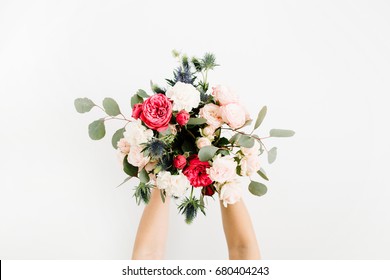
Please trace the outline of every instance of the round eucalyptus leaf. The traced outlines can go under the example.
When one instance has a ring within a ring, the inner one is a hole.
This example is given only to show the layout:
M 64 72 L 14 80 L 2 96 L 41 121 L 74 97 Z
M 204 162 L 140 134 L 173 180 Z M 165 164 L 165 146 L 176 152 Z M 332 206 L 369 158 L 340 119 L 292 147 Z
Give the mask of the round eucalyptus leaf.
M 98 140 L 102 139 L 105 135 L 106 131 L 105 128 L 104 119 L 99 119 L 89 124 L 88 129 L 89 135 L 92 140 Z

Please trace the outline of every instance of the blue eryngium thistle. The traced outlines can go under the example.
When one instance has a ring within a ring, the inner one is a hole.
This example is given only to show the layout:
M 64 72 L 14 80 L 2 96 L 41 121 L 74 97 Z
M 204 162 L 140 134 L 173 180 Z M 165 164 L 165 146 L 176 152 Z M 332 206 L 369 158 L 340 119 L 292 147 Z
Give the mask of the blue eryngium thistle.
M 166 145 L 165 143 L 158 139 L 152 139 L 150 143 L 148 143 L 147 149 L 151 158 L 157 159 L 161 159 L 163 156 L 165 151 Z
M 188 64 L 178 67 L 174 72 L 174 81 L 177 82 L 181 82 L 185 83 L 192 84 L 194 80 L 193 74 L 192 74 L 190 66 Z

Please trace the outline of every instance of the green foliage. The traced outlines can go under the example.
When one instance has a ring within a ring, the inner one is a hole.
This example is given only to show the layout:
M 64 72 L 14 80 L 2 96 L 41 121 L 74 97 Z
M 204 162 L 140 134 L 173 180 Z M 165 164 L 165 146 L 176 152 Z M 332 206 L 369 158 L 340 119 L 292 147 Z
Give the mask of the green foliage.
M 216 59 L 214 54 L 210 53 L 205 53 L 205 54 L 201 61 L 202 69 L 209 70 L 213 70 L 214 68 L 215 67 L 219 65 L 217 64 L 216 63 Z
M 124 126 L 123 128 L 119 129 L 113 134 L 111 142 L 114 149 L 118 149 L 117 144 L 120 139 L 124 137 L 124 135 L 123 135 L 125 130 Z
M 151 97 L 146 93 L 147 92 L 141 89 L 139 89 L 136 94 L 140 97 L 142 98 L 146 98 Z
M 200 149 L 198 154 L 200 161 L 207 161 L 212 159 L 215 154 L 219 149 L 220 148 L 211 145 L 203 147 Z
M 131 97 L 131 107 L 133 108 L 135 104 L 143 103 L 143 99 L 144 98 L 140 97 L 137 93 L 135 94 Z
M 190 118 L 187 124 L 188 125 L 201 125 L 206 123 L 208 121 L 204 118 Z
M 151 88 L 154 93 L 163 93 L 163 95 L 166 91 L 166 89 L 161 87 L 156 84 L 154 84 L 151 80 L 150 82 Z
M 295 132 L 291 130 L 279 129 L 271 129 L 270 132 L 270 137 L 290 137 L 294 136 Z
M 128 176 L 122 183 L 117 186 L 118 187 L 119 187 L 124 184 L 132 178 L 131 176 Z
M 264 119 L 266 115 L 267 111 L 267 107 L 265 105 L 260 111 L 257 118 L 256 122 L 254 126 L 254 130 L 258 128 L 260 126 Z
M 254 195 L 258 196 L 262 196 L 262 195 L 266 194 L 267 191 L 267 187 L 263 184 L 255 181 L 251 181 L 248 188 L 250 192 Z
M 151 185 L 140 182 L 140 183 L 136 188 L 133 196 L 136 198 L 136 202 L 138 205 L 142 202 L 141 201 L 146 204 L 148 204 L 150 200 L 151 192 Z
M 106 113 L 110 116 L 116 116 L 120 114 L 121 114 L 119 107 L 117 103 L 114 99 L 110 98 L 105 98 L 103 101 L 103 107 Z
M 261 167 L 257 172 L 263 179 L 269 181 L 268 177 L 267 177 L 265 172 Z
M 237 144 L 243 147 L 248 148 L 252 148 L 254 146 L 254 142 L 255 140 L 251 136 L 242 134 L 238 137 L 237 142 Z
M 102 139 L 105 135 L 106 132 L 104 123 L 104 119 L 98 119 L 90 124 L 88 127 L 88 131 L 89 135 L 92 140 L 98 140 Z
M 87 98 L 77 98 L 76 100 L 75 98 L 74 104 L 75 108 L 78 113 L 84 113 L 88 112 L 95 106 L 96 106 L 93 101 Z
M 138 167 L 136 167 L 130 164 L 127 159 L 128 155 L 126 155 L 123 161 L 123 171 L 128 175 L 132 177 L 137 177 L 138 171 Z
M 138 176 L 140 180 L 140 182 L 145 183 L 145 184 L 149 182 L 150 180 L 149 176 L 146 170 L 144 168 L 139 172 Z
M 268 151 L 268 163 L 271 164 L 276 160 L 277 154 L 277 149 L 278 148 L 274 147 Z
M 196 217 L 197 215 L 198 210 L 202 210 L 200 211 L 205 215 L 204 205 L 200 200 L 193 197 L 190 198 L 186 197 L 181 204 L 181 205 L 178 206 L 179 212 L 180 213 L 184 215 L 185 215 L 185 221 L 187 224 L 191 224 Z

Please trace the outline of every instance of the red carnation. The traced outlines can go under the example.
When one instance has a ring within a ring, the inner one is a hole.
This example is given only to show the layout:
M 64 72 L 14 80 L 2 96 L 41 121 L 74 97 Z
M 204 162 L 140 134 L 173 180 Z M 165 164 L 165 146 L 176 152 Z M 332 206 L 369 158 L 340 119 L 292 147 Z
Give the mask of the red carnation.
M 186 111 L 184 110 L 182 110 L 177 114 L 176 119 L 177 123 L 181 126 L 183 126 L 187 124 L 190 118 L 190 114 Z
M 168 128 L 169 123 L 172 115 L 172 104 L 168 98 L 163 94 L 155 94 L 144 101 L 142 105 L 142 112 L 139 118 L 144 122 L 146 126 L 152 129 L 156 130 L 160 132 Z
M 189 165 L 184 169 L 183 173 L 189 180 L 192 186 L 197 187 L 202 187 L 210 185 L 213 181 L 212 181 L 207 173 L 207 169 L 208 167 L 209 169 L 210 165 L 207 161 L 200 161 L 198 155 L 194 155 L 189 158 Z
M 185 166 L 187 162 L 186 163 L 186 158 L 182 155 L 178 155 L 174 158 L 173 163 L 174 167 L 178 169 L 183 169 Z
M 137 103 L 139 104 L 135 104 L 133 108 L 132 116 L 134 119 L 138 119 L 140 116 L 142 112 L 142 110 L 143 104 L 141 103 Z

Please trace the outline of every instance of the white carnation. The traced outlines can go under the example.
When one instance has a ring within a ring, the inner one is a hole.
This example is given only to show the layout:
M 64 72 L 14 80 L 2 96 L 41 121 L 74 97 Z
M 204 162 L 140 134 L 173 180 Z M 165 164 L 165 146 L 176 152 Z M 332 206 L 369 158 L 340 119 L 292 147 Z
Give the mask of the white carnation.
M 184 195 L 187 190 L 187 189 L 191 187 L 190 183 L 186 176 L 185 176 L 180 170 L 178 175 L 172 175 L 170 172 L 166 171 L 162 171 L 157 174 L 156 184 L 158 189 L 163 189 L 165 190 L 167 195 L 169 196 L 180 197 Z
M 137 146 L 143 143 L 145 143 L 149 141 L 153 136 L 153 131 L 143 126 L 140 119 L 138 119 L 128 123 L 128 125 L 127 125 L 124 133 L 124 137 L 128 143 L 132 146 Z
M 223 157 L 222 158 L 220 154 L 218 156 L 214 158 L 212 165 L 212 166 L 208 171 L 210 178 L 214 181 L 219 183 L 223 183 L 227 181 L 231 181 L 237 177 L 236 170 L 237 164 L 234 160 L 233 158 L 225 156 Z
M 179 111 L 184 110 L 190 112 L 194 108 L 198 107 L 200 102 L 200 93 L 193 85 L 180 82 L 178 82 L 166 92 L 166 96 L 173 101 L 173 111 Z

